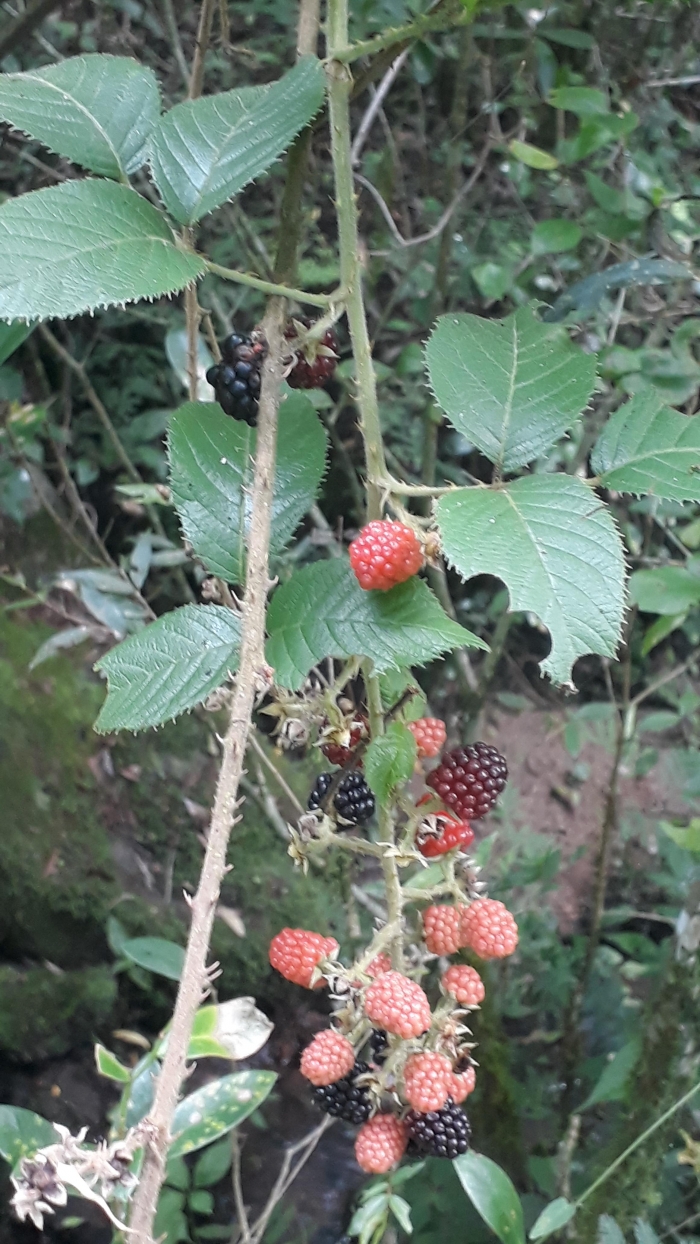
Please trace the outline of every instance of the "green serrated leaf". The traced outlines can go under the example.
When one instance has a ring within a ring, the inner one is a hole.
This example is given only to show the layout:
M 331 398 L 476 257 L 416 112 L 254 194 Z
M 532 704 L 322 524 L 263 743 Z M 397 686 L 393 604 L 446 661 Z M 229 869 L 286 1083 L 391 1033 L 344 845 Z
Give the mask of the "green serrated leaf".
M 411 731 L 399 721 L 394 721 L 387 728 L 385 734 L 377 737 L 369 744 L 364 760 L 364 769 L 366 778 L 378 801 L 382 803 L 388 800 L 393 790 L 407 781 L 413 772 L 416 758 L 416 741 Z
M 211 572 L 230 582 L 244 582 L 246 550 L 248 545 L 256 432 L 245 424 L 227 417 L 218 405 L 210 403 L 186 403 L 171 418 L 168 441 L 169 445 L 171 494 L 179 514 L 185 536 Z M 270 548 L 273 555 L 282 551 L 315 498 L 325 469 L 326 435 L 313 408 L 304 393 L 291 393 L 283 399 L 280 407 Z
M 483 1155 L 469 1151 L 454 1160 L 453 1165 L 463 1187 L 479 1214 L 504 1244 L 525 1244 L 525 1236 L 522 1206 L 511 1180 L 497 1164 Z
M 466 314 L 441 316 L 426 345 L 426 358 L 433 394 L 456 428 L 502 470 L 510 471 L 531 461 L 554 443 L 574 422 L 590 398 L 595 380 L 595 359 L 572 346 L 564 331 L 552 332 L 526 306 L 504 320 L 489 320 Z
M 399 712 L 399 720 L 408 722 L 418 720 L 427 713 L 427 697 L 410 670 L 405 669 L 390 669 L 379 676 L 380 695 L 383 707 L 387 711 L 393 708 L 409 689 L 413 692 Z
M 169 613 L 125 640 L 99 660 L 95 668 L 106 673 L 109 691 L 94 729 L 102 733 L 125 729 L 137 731 L 164 723 L 200 703 L 237 668 L 240 637 L 240 619 L 231 610 L 218 606 L 187 605 Z
M 0 119 L 38 140 L 50 150 L 102 176 L 123 180 L 145 162 L 147 141 L 159 117 L 160 105 L 158 85 L 153 71 L 130 58 L 103 54 L 93 54 L 73 58 L 26 72 L 0 75 Z
M 125 940 L 122 947 L 122 954 L 142 968 L 172 980 L 180 980 L 185 954 L 184 949 L 174 942 L 158 937 L 139 937 Z
M 639 1038 L 633 1038 L 619 1049 L 613 1058 L 604 1068 L 597 1082 L 589 1095 L 578 1109 L 582 1111 L 596 1104 L 607 1101 L 618 1101 L 623 1099 L 629 1079 L 639 1059 L 641 1051 L 641 1042 Z
M 623 1232 L 613 1218 L 608 1215 L 601 1215 L 598 1220 L 597 1244 L 626 1244 Z
M 564 1226 L 572 1219 L 576 1212 L 576 1206 L 563 1197 L 559 1197 L 546 1206 L 535 1222 L 529 1233 L 529 1239 L 533 1241 L 542 1240 Z
M 630 599 L 644 612 L 662 615 L 679 615 L 700 603 L 700 578 L 693 575 L 683 567 L 675 567 L 670 566 L 646 570 L 635 571 L 629 578 Z
M 263 1103 L 271 1090 L 276 1079 L 275 1073 L 264 1071 L 244 1071 L 230 1074 L 205 1086 L 191 1094 L 179 1103 L 174 1115 L 171 1131 L 174 1139 L 169 1150 L 169 1156 L 183 1155 L 202 1148 L 237 1126 Z
M 649 494 L 676 501 L 700 500 L 700 416 L 689 417 L 665 405 L 657 391 L 649 389 L 637 394 L 614 413 L 606 425 L 594 449 L 591 459 L 592 467 L 605 487 L 636 495 Z
M 127 186 L 91 179 L 75 180 L 10 199 L 0 206 L 0 319 L 28 321 L 70 317 L 95 308 L 156 297 L 182 289 L 205 271 L 203 260 L 178 247 L 164 216 L 149 202 Z
M 635 1221 L 634 1228 L 635 1244 L 660 1244 L 659 1237 L 655 1231 L 647 1221 L 640 1218 Z
M 304 58 L 278 81 L 267 86 L 246 87 L 178 104 L 164 115 L 153 136 L 151 154 L 153 176 L 166 208 L 175 219 L 184 224 L 194 223 L 238 193 L 248 183 L 266 171 L 320 108 L 324 92 L 324 74 L 320 61 L 311 56 Z
M 555 683 L 570 684 L 572 667 L 578 657 L 590 652 L 613 657 L 619 640 L 624 608 L 624 558 L 620 538 L 609 510 L 581 480 L 561 474 L 543 474 L 522 478 L 500 489 L 473 488 L 456 490 L 440 498 L 436 508 L 445 556 L 466 580 L 482 572 L 500 578 L 509 590 L 511 610 L 534 612 L 549 630 L 553 648 L 541 667 Z
M 113 1053 L 97 1042 L 94 1049 L 95 1062 L 98 1072 L 105 1077 L 121 1083 L 129 1083 L 131 1079 L 131 1073 L 129 1069 L 121 1064 Z
M 13 1168 L 21 1158 L 31 1156 L 39 1149 L 59 1141 L 59 1136 L 51 1123 L 34 1112 L 19 1107 L 0 1105 L 0 1153 Z
M 315 563 L 300 570 L 274 594 L 268 612 L 267 660 L 274 667 L 277 684 L 292 688 L 301 687 L 308 671 L 325 656 L 348 657 L 354 655 L 371 657 L 377 670 L 381 672 L 393 666 L 423 665 L 449 649 L 464 645 L 486 648 L 483 641 L 448 618 L 425 583 L 416 577 L 386 592 L 366 592 L 361 589 L 346 559 Z

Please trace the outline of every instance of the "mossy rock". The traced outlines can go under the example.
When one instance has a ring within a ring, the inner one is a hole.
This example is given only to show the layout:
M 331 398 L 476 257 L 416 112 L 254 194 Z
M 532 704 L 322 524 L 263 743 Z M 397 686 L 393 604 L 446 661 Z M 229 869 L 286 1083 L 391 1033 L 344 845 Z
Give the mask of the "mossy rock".
M 107 1022 L 114 1005 L 117 989 L 115 978 L 108 967 L 92 967 L 59 974 L 45 967 L 36 967 L 23 971 L 6 966 L 0 968 L 0 1049 L 8 1057 L 19 1062 L 33 1062 L 62 1055 L 85 1042 L 94 1040 L 96 1031 Z

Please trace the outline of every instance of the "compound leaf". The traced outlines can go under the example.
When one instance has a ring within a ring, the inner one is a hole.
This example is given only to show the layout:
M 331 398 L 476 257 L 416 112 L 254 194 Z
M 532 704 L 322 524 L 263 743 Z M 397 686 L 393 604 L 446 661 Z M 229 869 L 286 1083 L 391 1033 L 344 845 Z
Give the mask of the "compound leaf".
M 160 296 L 182 288 L 204 271 L 204 264 L 195 254 L 179 249 L 164 217 L 155 207 L 129 187 L 110 182 L 84 178 L 6 200 L 0 207 L 0 319 L 30 321 L 74 316 L 94 308 Z
M 318 110 L 323 100 L 324 76 L 320 61 L 312 56 L 303 59 L 278 81 L 267 86 L 246 87 L 178 104 L 163 116 L 153 136 L 151 158 L 153 176 L 166 208 L 175 219 L 184 224 L 192 224 L 231 198 L 252 180 L 265 172 Z
M 445 555 L 465 579 L 484 573 L 502 579 L 509 591 L 512 610 L 534 612 L 549 630 L 553 647 L 541 666 L 555 683 L 569 684 L 574 661 L 587 652 L 613 657 L 619 640 L 624 606 L 624 563 L 622 546 L 610 512 L 580 479 L 561 474 L 543 474 L 522 478 L 500 489 L 472 488 L 456 490 L 440 498 L 436 511 L 442 534 Z
M 146 160 L 146 143 L 159 117 L 160 105 L 158 86 L 153 71 L 130 58 L 103 54 L 92 54 L 67 59 L 60 62 L 25 72 L 0 75 L 0 119 L 39 141 L 50 150 L 102 176 L 124 181 L 127 175 L 140 167 Z
M 595 382 L 595 359 L 571 345 L 566 333 L 544 324 L 526 306 L 500 322 L 466 314 L 442 316 L 426 345 L 426 358 L 433 394 L 456 428 L 502 470 L 511 471 L 540 455 L 571 426 L 589 400 Z
M 277 682 L 285 687 L 300 688 L 310 668 L 326 656 L 345 657 L 360 655 L 371 657 L 378 672 L 393 667 L 425 664 L 447 650 L 464 645 L 485 648 L 483 642 L 446 615 L 425 583 L 415 577 L 387 592 L 365 592 L 359 585 L 345 558 L 338 558 L 331 561 L 315 563 L 300 570 L 276 592 L 269 607 L 267 659 L 274 668 Z
M 240 633 L 240 623 L 237 615 L 230 610 L 219 606 L 186 605 L 169 613 L 128 638 L 101 658 L 95 668 L 105 673 L 108 681 L 108 694 L 94 728 L 103 733 L 124 729 L 135 731 L 162 724 L 200 703 L 237 668 Z
M 211 572 L 231 582 L 243 582 L 249 531 L 256 433 L 245 424 L 227 417 L 216 403 L 186 403 L 172 415 L 169 432 L 171 491 L 187 539 Z M 324 430 L 306 395 L 292 392 L 283 399 L 280 410 L 271 534 L 271 553 L 282 551 L 314 500 L 325 469 L 326 438 Z
M 605 487 L 636 495 L 649 494 L 676 501 L 700 500 L 700 416 L 689 417 L 665 405 L 658 393 L 651 389 L 640 392 L 618 409 L 608 421 L 594 449 L 591 460 L 592 467 Z

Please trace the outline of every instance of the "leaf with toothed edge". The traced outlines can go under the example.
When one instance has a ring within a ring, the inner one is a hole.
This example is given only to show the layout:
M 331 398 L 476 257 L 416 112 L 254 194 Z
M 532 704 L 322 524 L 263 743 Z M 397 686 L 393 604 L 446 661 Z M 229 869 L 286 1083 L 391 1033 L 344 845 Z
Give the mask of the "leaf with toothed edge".
M 459 646 L 486 648 L 484 642 L 448 617 L 428 587 L 421 579 L 414 577 L 388 591 L 364 591 L 359 585 L 346 558 L 337 558 L 332 561 L 318 562 L 297 571 L 273 596 L 268 612 L 267 660 L 274 667 L 277 684 L 293 689 L 301 687 L 309 670 L 325 657 L 368 656 L 379 673 L 391 668 L 426 664 L 446 651 Z
M 608 421 L 592 453 L 591 464 L 604 487 L 635 495 L 650 494 L 675 501 L 700 500 L 700 416 L 687 416 L 666 405 L 657 391 L 652 389 L 638 393 L 616 411 Z
M 25 194 L 0 205 L 0 319 L 28 321 L 71 317 L 99 307 L 158 297 L 186 287 L 205 271 L 205 263 L 194 254 L 179 248 L 163 214 L 135 191 L 124 185 L 86 178 Z
M 240 620 L 234 612 L 221 606 L 186 605 L 169 613 L 129 637 L 99 660 L 94 668 L 107 675 L 109 691 L 94 728 L 101 733 L 126 729 L 135 731 L 163 724 L 198 704 L 225 681 L 229 673 L 237 670 L 240 638 Z
M 542 474 L 521 478 L 501 488 L 475 487 L 455 490 L 441 497 L 435 507 L 445 556 L 465 580 L 484 573 L 500 578 L 510 593 L 510 609 L 535 613 L 551 633 L 552 649 L 541 667 L 556 683 L 570 685 L 572 667 L 578 657 L 588 653 L 614 657 L 620 636 L 625 600 L 625 571 L 622 545 L 610 510 L 583 481 L 564 474 Z
M 159 89 L 153 71 L 131 58 L 104 54 L 88 54 L 24 72 L 0 74 L 0 119 L 40 142 L 48 149 L 102 176 L 123 180 L 146 162 L 146 143 L 160 115 Z
M 240 1124 L 262 1104 L 269 1094 L 277 1078 L 274 1072 L 250 1070 L 230 1074 L 200 1088 L 181 1101 L 176 1109 L 171 1126 L 173 1140 L 168 1152 L 169 1158 L 194 1152 L 222 1136 Z
M 323 101 L 324 75 L 320 60 L 308 55 L 277 82 L 264 86 L 246 87 L 178 104 L 163 116 L 153 136 L 151 147 L 151 161 L 153 177 L 167 210 L 179 223 L 192 224 L 237 194 L 244 186 L 267 170 L 317 112 Z
M 457 430 L 503 470 L 509 473 L 544 453 L 571 426 L 588 402 L 595 384 L 596 359 L 573 346 L 563 329 L 542 323 L 527 306 L 503 320 L 489 320 L 469 314 L 447 315 L 440 318 L 426 345 L 426 361 L 435 398 Z

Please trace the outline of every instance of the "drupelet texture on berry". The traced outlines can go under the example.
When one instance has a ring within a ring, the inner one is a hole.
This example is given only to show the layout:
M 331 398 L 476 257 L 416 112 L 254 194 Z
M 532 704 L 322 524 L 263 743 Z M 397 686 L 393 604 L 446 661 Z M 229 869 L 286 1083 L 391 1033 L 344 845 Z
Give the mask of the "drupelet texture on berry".
M 426 816 L 416 831 L 415 844 L 420 853 L 429 858 L 434 858 L 456 848 L 467 849 L 473 841 L 474 833 L 467 821 L 461 821 L 454 813 L 446 811 L 437 811 Z
M 316 1035 L 303 1052 L 300 1066 L 302 1074 L 316 1086 L 326 1086 L 332 1084 L 346 1076 L 353 1069 L 355 1062 L 353 1046 L 345 1036 L 333 1029 L 326 1029 Z
M 405 1120 L 409 1138 L 414 1141 L 419 1152 L 425 1156 L 431 1156 L 453 1159 L 468 1150 L 471 1132 L 467 1118 L 462 1109 L 449 1099 L 447 1104 L 437 1112 L 420 1113 L 415 1111 L 410 1111 Z
M 481 741 L 454 750 L 445 755 L 440 765 L 427 776 L 426 782 L 457 815 L 464 820 L 476 820 L 487 814 L 495 804 L 506 784 L 508 771 L 505 759 L 494 747 Z
M 415 575 L 423 564 L 424 556 L 421 544 L 414 531 L 404 524 L 388 520 L 374 520 L 365 526 L 349 546 L 349 554 L 352 568 L 362 589 L 387 591 Z
M 227 415 L 255 426 L 257 417 L 261 380 L 260 371 L 265 352 L 264 344 L 253 335 L 233 332 L 222 343 L 222 362 L 209 368 L 206 374 L 207 381 L 214 389 L 217 400 Z
M 480 1005 L 485 996 L 485 989 L 484 984 L 478 972 L 472 966 L 461 964 L 450 966 L 442 976 L 442 985 L 446 992 L 452 994 L 463 1006 L 472 1007 Z
M 386 1031 L 406 1039 L 421 1035 L 430 1027 L 431 1019 L 430 1005 L 427 996 L 418 984 L 397 971 L 391 970 L 379 976 L 367 989 L 364 1001 L 365 1012 L 370 1021 Z
M 470 948 L 482 959 L 502 958 L 512 954 L 518 943 L 518 929 L 515 919 L 502 902 L 484 898 L 473 901 L 469 907 L 463 910 L 461 925 L 461 945 Z
M 328 328 L 321 339 L 309 338 L 298 344 L 294 350 L 294 363 L 286 378 L 290 387 L 300 389 L 312 389 L 321 387 L 334 375 L 338 360 L 338 341 L 334 329 Z M 294 325 L 290 325 L 285 334 L 286 339 L 295 342 L 299 335 Z M 306 325 L 298 322 L 300 329 Z
M 381 952 L 374 957 L 366 968 L 366 972 L 368 976 L 375 978 L 390 970 L 392 965 L 390 956 L 386 952 Z
M 357 770 L 352 770 L 342 776 L 331 805 L 337 816 L 346 823 L 359 825 L 366 824 L 375 812 L 375 798 L 363 775 Z M 320 807 L 330 787 L 335 775 L 331 773 L 322 773 L 316 780 L 307 803 L 309 811 Z
M 357 1125 L 363 1123 L 370 1117 L 372 1110 L 372 1103 L 366 1087 L 358 1083 L 358 1079 L 366 1074 L 370 1069 L 366 1062 L 357 1061 L 351 1072 L 341 1079 L 327 1086 L 315 1088 L 312 1095 L 314 1104 L 325 1113 L 349 1123 Z
M 462 1072 L 452 1074 L 449 1087 L 449 1094 L 455 1103 L 459 1104 L 464 1101 L 469 1094 L 474 1090 L 476 1083 L 476 1074 L 474 1066 L 470 1065 Z
M 445 1104 L 448 1098 L 453 1077 L 452 1066 L 449 1059 L 440 1053 L 427 1051 L 415 1054 L 409 1057 L 404 1068 L 403 1083 L 405 1100 L 414 1109 L 420 1112 L 438 1111 Z
M 443 956 L 447 956 L 456 953 L 462 944 L 462 918 L 465 908 L 446 905 L 432 905 L 423 911 L 423 922 L 424 938 L 428 949 L 431 953 Z
M 269 959 L 272 967 L 288 980 L 303 987 L 310 988 L 313 971 L 320 962 L 336 953 L 339 948 L 338 942 L 332 937 L 324 937 L 316 932 L 299 929 L 284 928 L 272 940 L 269 950 Z M 324 983 L 321 979 L 315 987 L 319 987 Z
M 393 1114 L 377 1114 L 360 1128 L 355 1144 L 355 1155 L 359 1166 L 367 1173 L 380 1174 L 387 1173 L 401 1158 L 405 1151 L 408 1137 L 406 1125 Z
M 432 758 L 438 755 L 444 746 L 446 739 L 446 729 L 445 724 L 441 719 L 427 717 L 406 723 L 408 728 L 414 736 L 417 746 L 417 754 L 419 758 Z
M 332 764 L 342 767 L 350 762 L 359 743 L 367 737 L 368 729 L 368 723 L 366 718 L 362 717 L 353 721 L 348 730 L 344 732 L 348 742 L 341 742 L 332 737 L 326 739 L 320 746 L 320 750 Z

